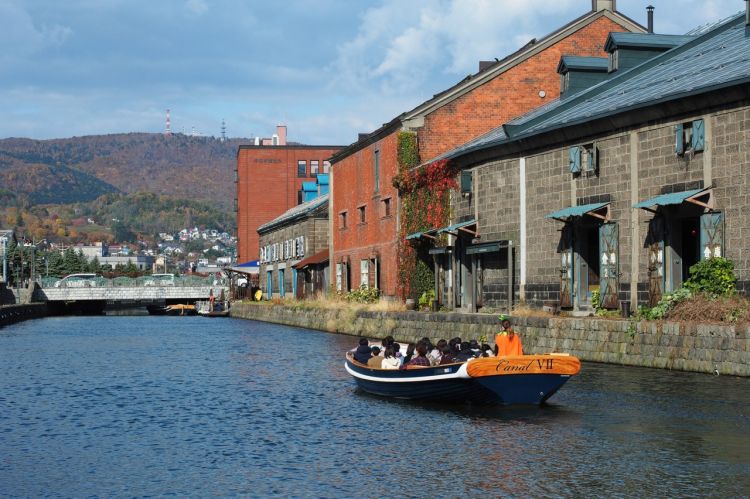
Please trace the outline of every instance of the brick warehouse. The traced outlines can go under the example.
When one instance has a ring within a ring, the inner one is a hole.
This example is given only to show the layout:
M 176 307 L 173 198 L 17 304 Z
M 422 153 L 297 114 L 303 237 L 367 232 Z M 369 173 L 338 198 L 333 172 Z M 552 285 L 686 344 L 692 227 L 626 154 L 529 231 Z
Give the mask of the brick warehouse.
M 287 210 L 303 202 L 304 194 L 303 183 L 314 183 L 318 174 L 328 173 L 330 156 L 342 148 L 339 146 L 326 146 L 289 144 L 285 141 L 286 127 L 279 127 L 284 129 L 272 140 L 256 140 L 256 145 L 243 145 L 238 148 L 235 178 L 237 191 L 235 205 L 237 216 L 238 262 L 259 259 L 259 238 L 257 230 L 261 225 L 279 216 Z M 264 141 L 273 145 L 261 145 Z
M 748 221 L 750 174 L 750 67 L 746 55 L 750 49 L 750 30 L 744 14 L 687 38 L 650 34 L 611 34 L 606 42 L 609 57 L 604 83 L 574 86 L 559 101 L 513 121 L 445 155 L 455 165 L 472 173 L 472 189 L 469 197 L 452 197 L 456 220 L 475 219 L 480 238 L 451 240 L 452 259 L 472 284 L 465 289 L 464 306 L 468 309 L 505 308 L 509 276 L 516 298 L 537 305 L 552 301 L 565 308 L 589 313 L 597 293 L 604 308 L 656 303 L 664 293 L 676 290 L 688 276 L 691 264 L 720 255 L 734 260 L 740 289 L 747 295 L 750 288 L 750 225 Z M 581 67 L 602 66 L 600 61 L 560 61 L 562 86 L 581 79 Z M 501 248 L 509 240 L 517 247 L 509 263 Z
M 392 296 L 397 293 L 396 270 L 399 214 L 398 193 L 391 183 L 397 171 L 397 134 L 404 130 L 418 133 L 419 154 L 422 160 L 430 159 L 486 132 L 496 126 L 546 103 L 559 95 L 559 80 L 554 71 L 563 53 L 587 56 L 604 55 L 603 44 L 608 33 L 614 31 L 644 32 L 644 28 L 614 10 L 614 1 L 593 0 L 591 11 L 540 40 L 534 40 L 515 53 L 499 61 L 480 64 L 480 71 L 371 133 L 361 136 L 359 140 L 332 157 L 331 194 L 331 263 L 341 289 L 357 288 L 361 285 L 377 286 L 383 295 Z

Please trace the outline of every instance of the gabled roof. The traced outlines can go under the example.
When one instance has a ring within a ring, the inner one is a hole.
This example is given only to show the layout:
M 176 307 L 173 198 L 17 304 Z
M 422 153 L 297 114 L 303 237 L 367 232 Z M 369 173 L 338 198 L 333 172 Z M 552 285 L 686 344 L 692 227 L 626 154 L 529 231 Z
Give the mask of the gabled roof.
M 591 11 L 583 15 L 540 39 L 534 38 L 520 49 L 473 74 L 466 77 L 451 87 L 434 95 L 429 99 L 409 111 L 403 113 L 381 127 L 333 155 L 331 159 L 332 164 L 337 162 L 393 132 L 403 125 L 409 126 L 409 121 L 418 119 L 447 104 L 498 76 L 503 73 L 574 33 L 588 24 L 600 18 L 605 17 L 631 31 L 646 33 L 646 28 L 620 13 L 607 10 Z
M 451 159 L 476 151 L 490 148 L 573 125 L 610 117 L 627 112 L 721 89 L 750 83 L 750 36 L 745 35 L 744 14 L 735 16 L 725 23 L 682 45 L 657 56 L 644 63 L 564 100 L 556 100 L 502 126 L 502 133 L 497 129 L 485 135 L 483 139 L 464 144 L 441 157 Z
M 298 205 L 288 210 L 276 218 L 258 227 L 257 232 L 262 233 L 267 232 L 278 227 L 304 218 L 312 214 L 318 209 L 324 206 L 327 208 L 329 197 L 327 193 L 312 200 Z

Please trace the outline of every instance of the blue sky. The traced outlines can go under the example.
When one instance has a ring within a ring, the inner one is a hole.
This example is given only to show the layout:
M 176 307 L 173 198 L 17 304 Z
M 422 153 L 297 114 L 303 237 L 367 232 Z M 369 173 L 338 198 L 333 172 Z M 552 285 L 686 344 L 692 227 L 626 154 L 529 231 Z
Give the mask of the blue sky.
M 171 109 L 173 131 L 219 136 L 222 118 L 231 137 L 269 136 L 278 122 L 288 124 L 290 140 L 315 144 L 348 144 L 355 140 L 358 132 L 370 131 L 477 70 L 477 61 L 503 57 L 535 37 L 540 37 L 591 9 L 591 0 L 297 0 L 275 1 L 245 0 L 0 0 L 0 137 L 50 138 L 135 131 L 162 132 L 166 107 Z M 645 25 L 645 5 L 655 5 L 655 29 L 662 33 L 682 33 L 696 26 L 728 16 L 744 9 L 744 0 L 617 0 L 618 11 Z

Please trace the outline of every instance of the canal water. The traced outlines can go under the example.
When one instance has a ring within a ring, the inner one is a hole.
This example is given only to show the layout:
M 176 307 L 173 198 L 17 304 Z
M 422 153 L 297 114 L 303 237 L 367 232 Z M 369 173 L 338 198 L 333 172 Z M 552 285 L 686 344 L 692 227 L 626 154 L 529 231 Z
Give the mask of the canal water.
M 0 329 L 0 496 L 89 496 L 220 495 L 334 497 L 451 496 L 699 496 L 732 497 L 750 495 L 750 379 L 589 364 L 542 408 L 474 408 L 384 400 L 358 392 L 343 368 L 342 352 L 355 344 L 354 338 L 244 320 L 191 317 L 66 317 L 32 321 Z

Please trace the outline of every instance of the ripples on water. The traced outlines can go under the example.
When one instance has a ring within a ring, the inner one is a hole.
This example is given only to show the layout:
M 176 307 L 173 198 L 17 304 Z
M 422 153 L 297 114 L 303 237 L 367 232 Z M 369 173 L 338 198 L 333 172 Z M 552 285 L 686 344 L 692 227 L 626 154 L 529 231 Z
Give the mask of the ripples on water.
M 176 317 L 68 317 L 27 322 L 0 330 L 0 496 L 130 496 L 134 495 L 431 496 L 747 496 L 750 492 L 750 381 L 745 379 L 589 364 L 543 408 L 471 408 L 386 400 L 358 392 L 343 368 L 342 352 L 356 342 L 354 338 L 241 320 Z

